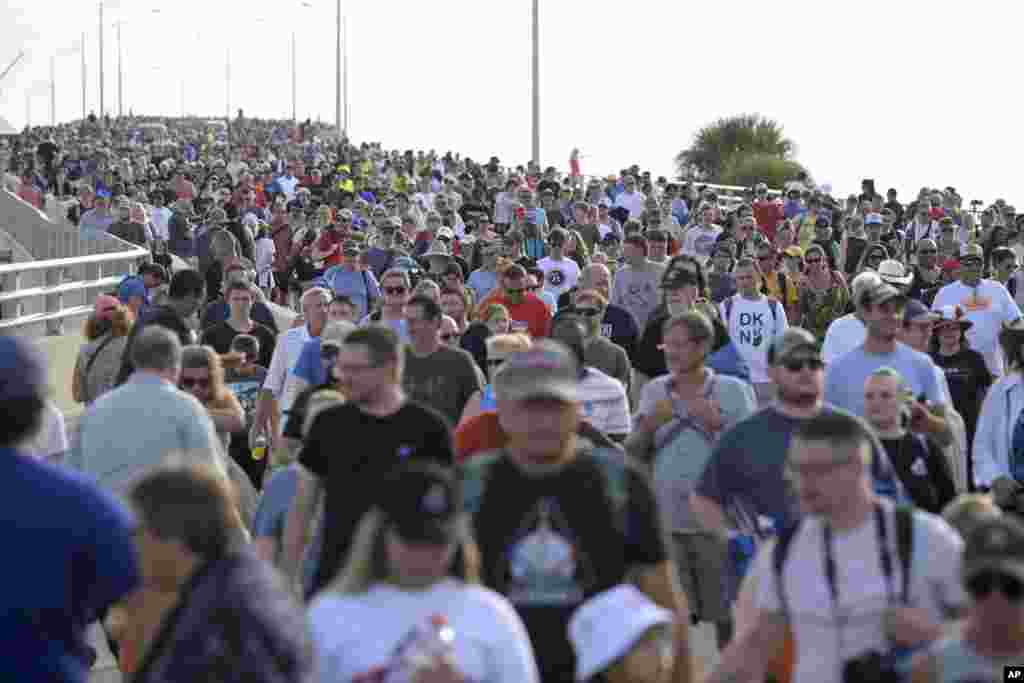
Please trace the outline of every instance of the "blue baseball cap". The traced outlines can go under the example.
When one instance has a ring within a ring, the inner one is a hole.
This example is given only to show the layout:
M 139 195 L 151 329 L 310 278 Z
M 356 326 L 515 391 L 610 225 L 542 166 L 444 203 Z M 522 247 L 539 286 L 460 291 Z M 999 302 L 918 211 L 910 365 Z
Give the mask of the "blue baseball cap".
M 13 336 L 0 336 L 0 401 L 41 397 L 47 393 L 48 385 L 46 362 L 41 353 L 26 340 Z
M 117 291 L 117 296 L 121 303 L 127 304 L 132 297 L 141 297 L 147 305 L 149 302 L 148 292 L 141 278 L 137 276 L 127 276 L 119 285 Z

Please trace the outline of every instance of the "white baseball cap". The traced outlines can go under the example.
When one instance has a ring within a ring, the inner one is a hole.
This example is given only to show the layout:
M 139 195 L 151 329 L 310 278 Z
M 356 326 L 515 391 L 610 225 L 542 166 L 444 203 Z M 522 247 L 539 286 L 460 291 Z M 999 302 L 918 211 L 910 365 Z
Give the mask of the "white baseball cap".
M 577 608 L 570 620 L 568 627 L 569 637 L 577 656 L 576 681 L 588 680 L 628 653 L 637 641 L 653 626 L 672 624 L 674 620 L 671 612 L 657 605 L 633 585 L 622 584 L 596 595 Z

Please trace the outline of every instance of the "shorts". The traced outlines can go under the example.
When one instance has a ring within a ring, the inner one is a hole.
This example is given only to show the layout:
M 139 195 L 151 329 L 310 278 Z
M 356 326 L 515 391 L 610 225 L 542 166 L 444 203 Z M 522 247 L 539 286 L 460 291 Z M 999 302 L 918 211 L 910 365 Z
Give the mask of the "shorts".
M 691 532 L 673 532 L 672 538 L 679 579 L 688 599 L 690 610 L 696 621 L 719 622 L 728 620 L 732 615 L 726 597 L 729 574 L 726 540 L 718 535 L 706 532 L 695 531 Z

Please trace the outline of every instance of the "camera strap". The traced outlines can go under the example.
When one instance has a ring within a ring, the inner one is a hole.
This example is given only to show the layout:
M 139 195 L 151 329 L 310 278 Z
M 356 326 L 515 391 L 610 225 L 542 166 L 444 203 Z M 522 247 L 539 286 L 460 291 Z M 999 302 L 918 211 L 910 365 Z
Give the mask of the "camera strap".
M 888 543 L 889 534 L 883 508 L 879 503 L 875 503 L 874 512 L 876 541 L 878 546 L 880 568 L 886 583 L 887 601 L 892 605 L 896 600 L 894 581 L 893 562 Z M 833 543 L 833 534 L 830 526 L 826 524 L 823 528 L 824 574 L 829 587 L 830 594 L 834 608 L 838 609 L 839 599 L 838 574 Z M 903 587 L 901 599 L 906 604 L 908 590 L 909 560 L 910 552 L 900 552 L 903 572 Z

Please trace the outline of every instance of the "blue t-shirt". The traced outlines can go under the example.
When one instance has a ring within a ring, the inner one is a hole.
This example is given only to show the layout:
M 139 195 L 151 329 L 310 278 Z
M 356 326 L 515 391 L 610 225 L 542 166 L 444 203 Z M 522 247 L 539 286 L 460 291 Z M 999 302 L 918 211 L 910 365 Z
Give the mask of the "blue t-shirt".
M 864 385 L 869 375 L 876 370 L 885 367 L 892 368 L 901 374 L 906 387 L 912 391 L 915 397 L 924 394 L 929 402 L 937 404 L 950 403 L 938 378 L 939 370 L 930 357 L 898 342 L 893 352 L 884 354 L 868 354 L 861 345 L 827 366 L 824 400 L 834 405 L 845 409 L 859 416 L 864 417 Z
M 327 382 L 327 371 L 321 359 L 321 345 L 320 338 L 318 337 L 305 342 L 292 373 L 312 386 L 318 386 Z
M 474 301 L 477 303 L 481 302 L 497 285 L 497 272 L 479 269 L 472 272 L 467 282 L 467 284 L 474 293 Z
M 0 641 L 3 645 L 0 660 L 0 680 L 25 682 L 60 681 L 84 683 L 88 676 L 86 628 L 102 611 L 135 589 L 140 581 L 133 538 L 134 523 L 125 508 L 83 476 L 30 458 L 4 447 L 0 451 L 0 528 L 8 548 L 18 552 L 0 569 Z
M 695 490 L 699 495 L 714 501 L 728 513 L 741 509 L 750 518 L 763 516 L 772 520 L 775 530 L 786 529 L 799 518 L 797 499 L 786 476 L 786 459 L 792 435 L 803 420 L 788 416 L 769 406 L 733 426 L 722 435 L 704 469 Z M 873 486 L 875 493 L 902 500 L 905 495 L 880 444 L 876 441 L 872 466 Z M 821 414 L 843 412 L 826 403 L 822 408 Z
M 340 267 L 333 267 L 324 274 L 324 280 L 326 284 L 336 296 L 347 296 L 358 306 L 357 319 L 360 319 L 368 314 L 368 299 L 378 299 L 381 295 L 378 283 L 372 272 L 356 270 L 348 271 Z
M 252 533 L 254 538 L 273 538 L 278 545 L 282 543 L 286 518 L 296 495 L 298 474 L 296 463 L 274 473 L 265 484 L 254 518 Z M 302 574 L 302 583 L 307 589 L 312 586 L 312 581 L 318 567 L 321 538 L 321 525 L 316 523 L 314 535 L 310 543 L 303 561 Z

